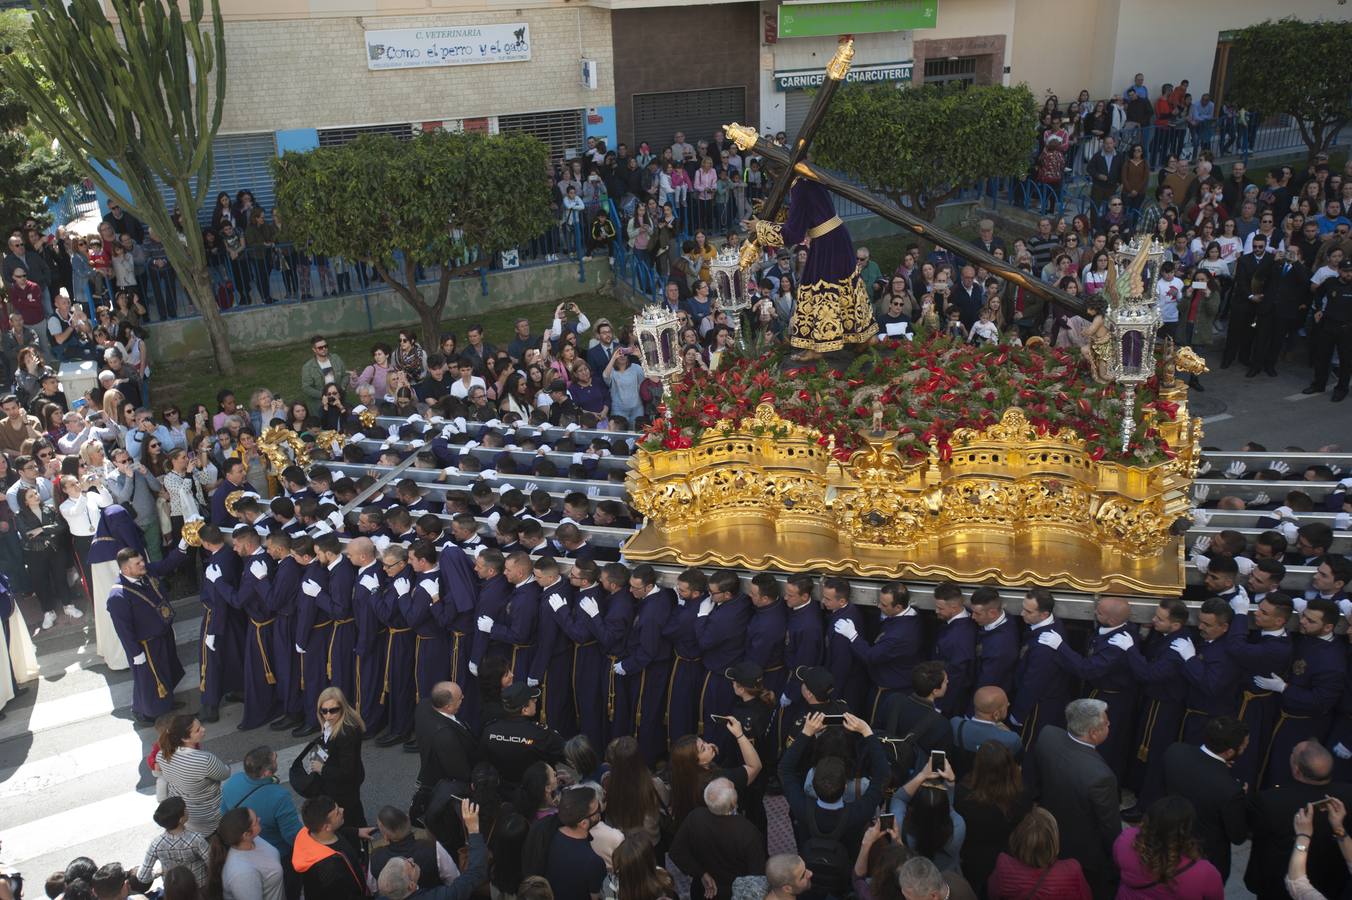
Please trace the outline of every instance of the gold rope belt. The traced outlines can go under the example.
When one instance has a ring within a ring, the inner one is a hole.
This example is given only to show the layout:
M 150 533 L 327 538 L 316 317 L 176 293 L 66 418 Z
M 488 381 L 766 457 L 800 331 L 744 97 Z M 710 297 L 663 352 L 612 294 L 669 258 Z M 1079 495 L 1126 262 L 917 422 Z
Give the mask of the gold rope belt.
M 843 224 L 839 216 L 832 216 L 831 218 L 820 224 L 812 228 L 808 229 L 806 233 L 809 238 L 816 239 L 832 231 Z

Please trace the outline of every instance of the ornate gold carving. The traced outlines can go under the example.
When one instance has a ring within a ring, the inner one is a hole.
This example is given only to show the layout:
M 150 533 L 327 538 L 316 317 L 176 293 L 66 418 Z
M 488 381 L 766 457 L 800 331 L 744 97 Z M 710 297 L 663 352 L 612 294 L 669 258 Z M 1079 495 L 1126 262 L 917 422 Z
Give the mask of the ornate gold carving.
M 946 446 L 933 439 L 925 459 L 908 459 L 897 452 L 895 432 L 862 431 L 867 447 L 842 460 L 834 459 L 833 442 L 816 431 L 784 420 L 766 403 L 748 417 L 712 428 L 689 450 L 638 451 L 628 481 L 633 504 L 649 521 L 665 554 L 646 540 L 630 542 L 650 548 L 639 559 L 677 558 L 682 565 L 745 557 L 797 571 L 823 568 L 819 560 L 856 561 L 859 573 L 898 577 L 901 572 L 983 572 L 992 564 L 1005 584 L 1069 584 L 1085 591 L 1132 585 L 1132 589 L 1163 594 L 1182 585 L 1182 567 L 1170 525 L 1185 513 L 1199 452 L 1200 422 L 1181 412 L 1174 421 L 1157 412 L 1161 433 L 1171 433 L 1175 458 L 1145 468 L 1090 458 L 1084 437 L 1068 429 L 1041 435 L 1022 409 L 1012 408 L 987 429 L 957 429 Z M 734 535 L 761 535 L 768 543 L 727 553 L 719 548 Z M 988 559 L 1002 547 L 1021 558 Z M 784 545 L 800 554 L 784 561 Z M 873 399 L 860 394 L 858 406 Z
M 839 44 L 833 57 L 826 70 L 827 77 L 838 82 L 845 79 L 850 68 L 854 54 L 854 43 L 852 39 L 847 39 Z
M 310 463 L 308 449 L 303 440 L 286 425 L 275 425 L 265 429 L 258 439 L 259 451 L 269 463 L 273 474 L 278 473 L 291 464 L 307 467 Z
M 760 219 L 754 219 L 752 223 L 755 243 L 761 247 L 783 247 L 783 238 L 780 225 Z
M 184 522 L 181 530 L 180 535 L 188 546 L 193 547 L 201 547 L 200 531 L 205 523 L 203 519 L 198 518 Z
M 250 492 L 243 490 L 236 490 L 231 492 L 227 495 L 223 504 L 226 512 L 232 517 L 238 518 L 237 511 L 237 506 Z
M 378 415 L 378 410 L 371 408 L 367 408 L 358 414 L 358 418 L 363 428 L 368 429 L 375 425 Z
M 740 151 L 745 152 L 749 151 L 757 144 L 758 134 L 754 128 L 747 126 L 743 126 L 735 122 L 724 126 L 724 135 L 734 142 Z
M 1206 374 L 1209 370 L 1204 360 L 1189 347 L 1184 346 L 1176 350 L 1174 360 L 1174 368 L 1178 371 L 1190 374 Z

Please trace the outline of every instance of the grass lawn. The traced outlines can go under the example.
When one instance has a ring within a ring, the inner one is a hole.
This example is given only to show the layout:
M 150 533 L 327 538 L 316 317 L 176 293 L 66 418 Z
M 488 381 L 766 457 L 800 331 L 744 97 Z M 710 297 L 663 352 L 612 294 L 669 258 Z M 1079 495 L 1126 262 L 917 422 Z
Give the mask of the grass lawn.
M 255 351 L 235 351 L 238 376 L 223 380 L 210 359 L 180 364 L 161 364 L 152 376 L 152 392 L 156 407 L 166 403 L 175 403 L 185 410 L 193 403 L 201 402 L 214 412 L 217 392 L 224 387 L 232 389 L 241 405 L 246 405 L 253 390 L 265 386 L 288 401 L 299 396 L 301 365 L 311 356 L 307 342 Z M 512 340 L 514 319 L 525 315 L 532 323 L 532 332 L 541 335 L 551 319 L 558 300 L 544 303 L 497 309 L 471 317 L 443 319 L 443 332 L 454 332 L 463 346 L 465 329 L 474 322 L 484 325 L 486 342 L 501 347 Z M 340 357 L 350 370 L 359 371 L 370 362 L 370 345 L 380 341 L 395 347 L 397 343 L 397 331 L 329 336 L 330 350 Z M 635 310 L 606 294 L 571 298 L 592 321 L 605 316 L 618 325 L 631 320 Z

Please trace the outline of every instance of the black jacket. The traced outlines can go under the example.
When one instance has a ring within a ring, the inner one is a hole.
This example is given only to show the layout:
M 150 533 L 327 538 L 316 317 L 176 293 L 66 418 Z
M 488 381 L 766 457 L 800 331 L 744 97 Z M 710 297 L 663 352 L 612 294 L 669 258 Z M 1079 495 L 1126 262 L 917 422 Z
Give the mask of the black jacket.
M 1116 870 L 1110 852 L 1121 829 L 1118 782 L 1112 770 L 1096 749 L 1076 741 L 1061 727 L 1049 726 L 1041 730 L 1025 761 L 1024 776 L 1033 787 L 1037 801 L 1055 816 L 1060 829 L 1061 841 L 1060 859 L 1078 859 L 1096 896 L 1103 896 L 1116 879 Z
M 1196 812 L 1194 831 L 1205 857 L 1217 867 L 1224 882 L 1228 878 L 1231 865 L 1231 844 L 1241 844 L 1248 836 L 1246 817 L 1247 800 L 1243 787 L 1225 763 L 1206 754 L 1200 747 L 1178 742 L 1166 749 L 1163 762 L 1166 791 L 1184 797 L 1192 803 Z
M 444 779 L 468 782 L 476 755 L 476 740 L 469 728 L 459 721 L 451 719 L 436 710 L 428 697 L 419 702 L 414 713 L 414 724 L 421 760 L 418 782 L 423 787 L 431 788 Z
M 1343 783 L 1312 784 L 1297 782 L 1282 787 L 1260 792 L 1252 799 L 1249 811 L 1252 847 L 1244 878 L 1245 886 L 1261 900 L 1285 900 L 1288 896 L 1283 883 L 1294 841 L 1293 814 L 1305 805 L 1330 796 L 1340 798 L 1346 806 L 1352 803 L 1352 785 Z M 1307 861 L 1307 874 L 1313 885 L 1326 897 L 1340 897 L 1348 881 L 1348 872 L 1337 843 L 1332 837 L 1326 814 L 1316 813 Z
M 344 730 L 333 735 L 328 742 L 320 741 L 318 746 L 328 753 L 328 757 L 317 779 L 315 795 L 326 795 L 334 799 L 344 810 L 346 826 L 363 827 L 367 824 L 360 796 L 360 789 L 365 777 L 365 773 L 361 755 L 361 733 L 354 730 Z

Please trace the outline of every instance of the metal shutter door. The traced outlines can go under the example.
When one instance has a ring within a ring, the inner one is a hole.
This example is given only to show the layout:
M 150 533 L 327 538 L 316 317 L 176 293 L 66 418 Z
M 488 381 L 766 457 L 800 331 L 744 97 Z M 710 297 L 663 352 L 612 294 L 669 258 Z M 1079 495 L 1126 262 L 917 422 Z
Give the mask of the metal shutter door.
M 733 122 L 745 122 L 745 87 L 728 87 L 705 90 L 633 95 L 633 112 L 634 130 L 631 146 L 636 146 L 646 140 L 655 148 L 669 147 L 676 132 L 683 132 L 688 143 L 695 145 L 701 140 L 711 139 L 715 130 Z
M 563 159 L 567 149 L 579 154 L 585 147 L 583 123 L 583 110 L 575 109 L 522 114 L 498 115 L 498 133 L 525 133 L 535 136 L 548 147 L 551 161 Z
M 788 146 L 794 146 L 798 133 L 812 105 L 814 92 L 803 90 L 785 92 L 785 131 Z
M 273 174 L 269 164 L 277 157 L 274 133 L 248 134 L 218 135 L 213 143 L 214 163 L 211 185 L 204 204 L 197 212 L 199 222 L 209 222 L 217 193 L 227 191 L 233 199 L 239 190 L 252 191 L 257 205 L 270 210 L 275 199 Z M 174 192 L 157 180 L 159 190 L 169 208 L 175 208 L 177 204 Z

